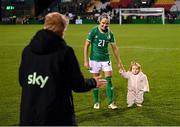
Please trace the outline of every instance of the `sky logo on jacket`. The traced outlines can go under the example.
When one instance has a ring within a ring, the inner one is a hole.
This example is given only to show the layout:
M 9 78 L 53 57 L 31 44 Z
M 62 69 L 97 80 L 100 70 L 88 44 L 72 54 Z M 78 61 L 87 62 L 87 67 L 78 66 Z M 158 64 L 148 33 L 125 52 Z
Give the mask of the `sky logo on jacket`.
M 35 73 L 28 75 L 28 84 L 37 85 L 39 85 L 41 89 L 42 88 L 43 88 L 48 80 L 49 77 L 47 76 L 46 75 L 44 79 L 42 75 L 37 75 L 37 72 L 33 72 Z

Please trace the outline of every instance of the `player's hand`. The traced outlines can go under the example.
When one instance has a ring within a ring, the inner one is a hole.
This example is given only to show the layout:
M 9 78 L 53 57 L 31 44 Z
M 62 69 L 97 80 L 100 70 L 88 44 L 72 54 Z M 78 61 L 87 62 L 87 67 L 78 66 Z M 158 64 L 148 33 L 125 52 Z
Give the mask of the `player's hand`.
M 121 70 L 125 70 L 122 64 L 118 64 L 118 69 Z
M 91 68 L 89 66 L 89 62 L 84 62 L 84 67 L 87 69 Z
M 96 87 L 99 87 L 97 88 L 101 87 L 105 87 L 107 83 L 107 81 L 106 80 L 101 78 L 101 76 L 98 76 L 93 78 L 96 80 Z

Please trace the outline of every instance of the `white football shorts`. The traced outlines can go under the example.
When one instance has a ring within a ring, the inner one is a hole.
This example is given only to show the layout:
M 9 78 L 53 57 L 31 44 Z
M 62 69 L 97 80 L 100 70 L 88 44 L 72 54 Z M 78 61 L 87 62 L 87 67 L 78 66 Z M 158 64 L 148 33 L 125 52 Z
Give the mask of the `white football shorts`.
M 112 68 L 111 61 L 99 61 L 89 60 L 90 69 L 90 73 L 99 73 L 100 71 L 104 71 L 104 72 L 108 71 L 112 71 Z

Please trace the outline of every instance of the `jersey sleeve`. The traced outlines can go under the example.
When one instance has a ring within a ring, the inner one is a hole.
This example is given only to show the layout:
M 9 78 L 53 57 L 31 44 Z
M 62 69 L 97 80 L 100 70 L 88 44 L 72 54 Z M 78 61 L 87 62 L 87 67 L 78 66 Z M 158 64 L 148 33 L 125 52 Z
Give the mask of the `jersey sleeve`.
M 116 41 L 113 33 L 111 31 L 110 33 L 110 43 L 115 43 Z
M 91 42 L 92 42 L 94 38 L 94 32 L 95 34 L 94 29 L 93 29 L 88 33 L 87 40 Z

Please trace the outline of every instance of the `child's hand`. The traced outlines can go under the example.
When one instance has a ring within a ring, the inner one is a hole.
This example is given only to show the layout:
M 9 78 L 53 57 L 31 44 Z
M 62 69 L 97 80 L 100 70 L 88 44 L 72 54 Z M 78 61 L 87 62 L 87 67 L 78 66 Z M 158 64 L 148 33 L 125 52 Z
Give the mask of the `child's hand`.
M 122 73 L 126 71 L 125 69 L 119 69 L 119 73 Z

